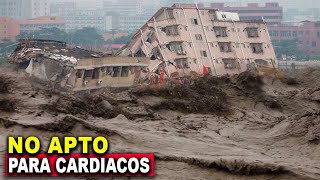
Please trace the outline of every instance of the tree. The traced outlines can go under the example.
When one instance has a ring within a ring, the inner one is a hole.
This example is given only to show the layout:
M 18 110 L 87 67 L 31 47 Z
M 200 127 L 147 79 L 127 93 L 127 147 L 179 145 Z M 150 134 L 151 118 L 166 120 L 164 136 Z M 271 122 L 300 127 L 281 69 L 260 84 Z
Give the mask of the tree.
M 95 46 L 100 47 L 104 44 L 104 40 L 102 35 L 97 32 L 95 28 L 88 27 L 84 27 L 86 28 L 83 28 L 74 32 L 72 35 L 72 42 L 73 44 L 82 45 Z

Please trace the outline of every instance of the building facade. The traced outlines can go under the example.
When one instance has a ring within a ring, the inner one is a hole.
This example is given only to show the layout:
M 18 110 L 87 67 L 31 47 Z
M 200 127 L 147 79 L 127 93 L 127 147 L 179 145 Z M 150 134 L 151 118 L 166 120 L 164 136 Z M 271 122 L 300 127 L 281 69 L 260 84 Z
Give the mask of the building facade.
M 307 54 L 312 55 L 320 55 L 320 21 L 316 22 L 312 22 L 304 21 L 306 22 L 301 22 L 300 25 L 286 25 L 270 26 L 269 28 L 270 36 L 272 40 L 272 41 L 293 40 L 297 40 L 297 48 Z
M 14 19 L 27 19 L 34 18 L 42 16 L 48 16 L 50 13 L 50 1 L 48 0 L 0 0 L 0 16 L 8 16 Z
M 56 16 L 61 16 L 61 18 L 65 21 L 66 27 L 66 31 L 69 32 L 73 31 L 87 27 L 92 27 L 101 32 L 105 32 L 107 27 L 106 26 L 109 22 L 108 23 L 108 18 L 105 14 L 104 10 L 102 9 L 103 8 L 94 10 L 92 9 L 80 9 L 75 2 L 64 2 L 60 3 L 52 3 L 50 7 L 51 11 L 51 15 Z
M 64 31 L 65 29 L 65 23 L 62 19 L 61 17 L 55 16 L 43 16 L 45 17 L 40 17 L 32 19 L 24 20 L 19 20 L 15 22 L 18 24 L 20 31 L 20 32 L 24 32 L 28 33 L 32 32 L 37 31 L 44 28 L 57 28 Z
M 0 42 L 4 41 L 5 40 L 15 41 L 16 40 L 16 36 L 19 35 L 20 31 L 15 21 L 13 20 L 9 17 L 0 17 Z
M 175 6 L 161 8 L 137 33 L 133 36 L 132 40 L 128 45 L 121 53 L 122 56 L 145 56 L 162 61 L 159 66 L 167 72 L 166 74 L 171 77 L 178 73 L 179 75 L 201 74 L 207 71 L 213 75 L 236 74 L 244 71 L 253 66 L 266 67 L 277 67 L 276 56 L 268 33 L 268 29 L 263 21 L 240 21 L 239 16 L 235 13 L 222 12 L 211 8 L 196 8 L 191 5 L 182 7 L 175 5 Z M 150 71 L 157 69 L 150 67 Z
M 283 18 L 283 7 L 279 6 L 279 4 L 277 3 L 266 3 L 265 6 L 261 6 L 260 7 L 258 3 L 250 3 L 246 6 L 233 7 L 225 6 L 224 3 L 211 3 L 211 7 L 219 9 L 223 11 L 230 12 L 235 12 L 239 14 L 241 20 L 259 20 L 263 19 L 268 25 L 280 24 L 282 22 Z
M 46 16 L 44 17 L 40 17 L 32 19 L 24 20 L 15 20 L 9 17 L 0 17 L 0 42 L 4 40 L 8 40 L 15 41 L 17 36 L 22 32 L 30 33 L 41 29 L 44 28 L 58 28 L 62 30 L 65 30 L 65 22 L 59 17 L 50 16 Z

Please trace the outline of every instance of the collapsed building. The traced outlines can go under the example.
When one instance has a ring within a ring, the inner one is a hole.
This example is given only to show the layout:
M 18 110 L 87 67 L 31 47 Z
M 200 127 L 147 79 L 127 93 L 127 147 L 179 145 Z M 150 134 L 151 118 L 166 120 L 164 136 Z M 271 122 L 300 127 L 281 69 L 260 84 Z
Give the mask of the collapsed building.
M 202 8 L 189 4 L 176 4 L 171 7 L 163 7 L 135 33 L 127 47 L 121 51 L 120 56 L 149 57 L 153 60 L 149 68 L 151 72 L 156 72 L 160 69 L 164 70 L 169 77 L 179 76 L 186 76 L 195 74 L 200 75 L 209 73 L 213 75 L 237 74 L 246 71 L 249 67 L 264 68 L 277 68 L 277 63 L 276 56 L 269 36 L 267 27 L 263 20 L 259 21 L 240 21 L 239 17 L 237 13 L 222 12 L 212 8 Z
M 146 69 L 149 65 L 150 58 L 144 57 L 115 57 L 110 54 L 105 54 L 83 49 L 79 47 L 71 47 L 63 42 L 47 40 L 39 40 L 21 39 L 16 49 L 10 58 L 11 62 L 19 65 L 20 68 L 24 68 L 28 74 L 33 77 L 49 83 L 52 88 L 56 88 L 68 91 L 80 91 L 97 89 L 109 87 L 113 87 L 117 88 L 122 87 L 129 87 L 135 84 L 140 78 L 140 76 Z

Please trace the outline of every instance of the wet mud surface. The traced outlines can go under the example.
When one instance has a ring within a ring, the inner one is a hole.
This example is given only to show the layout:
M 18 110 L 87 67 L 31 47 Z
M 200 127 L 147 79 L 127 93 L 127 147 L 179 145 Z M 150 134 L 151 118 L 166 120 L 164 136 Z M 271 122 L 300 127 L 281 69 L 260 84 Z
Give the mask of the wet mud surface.
M 6 136 L 38 136 L 45 143 L 49 141 L 51 136 L 95 136 L 102 135 L 108 137 L 110 144 L 110 153 L 155 153 L 156 159 L 156 175 L 153 179 L 320 179 L 320 80 L 320 70 L 314 69 L 301 70 L 293 72 L 282 72 L 260 75 L 255 72 L 246 72 L 236 76 L 212 77 L 208 76 L 195 81 L 189 86 L 183 86 L 177 85 L 164 88 L 137 87 L 126 91 L 118 92 L 106 92 L 89 96 L 64 95 L 51 92 L 44 86 L 32 81 L 21 72 L 13 72 L 6 69 L 0 69 L 0 82 L 7 85 L 0 87 L 0 155 L 4 156 L 6 149 Z M 4 162 L 0 160 L 0 172 L 3 176 Z

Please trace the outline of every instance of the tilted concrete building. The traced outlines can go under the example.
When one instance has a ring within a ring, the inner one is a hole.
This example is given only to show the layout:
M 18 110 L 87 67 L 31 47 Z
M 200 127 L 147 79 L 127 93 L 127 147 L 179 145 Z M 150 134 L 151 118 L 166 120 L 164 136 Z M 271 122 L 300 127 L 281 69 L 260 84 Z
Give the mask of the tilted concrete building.
M 146 56 L 156 60 L 151 63 L 154 65 L 149 67 L 151 72 L 160 69 L 165 70 L 167 75 L 171 77 L 178 75 L 202 74 L 208 72 L 213 75 L 236 74 L 245 71 L 250 67 L 254 66 L 270 68 L 275 68 L 277 65 L 276 56 L 269 36 L 267 27 L 263 21 L 240 21 L 237 13 L 232 13 L 222 12 L 212 8 L 198 8 L 197 6 L 189 4 L 176 4 L 171 7 L 163 7 L 148 21 L 140 29 L 133 37 L 127 48 L 122 51 L 120 55 L 125 56 Z

